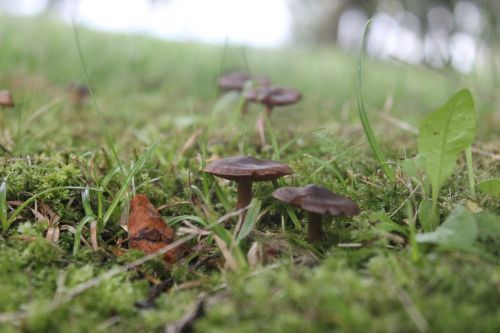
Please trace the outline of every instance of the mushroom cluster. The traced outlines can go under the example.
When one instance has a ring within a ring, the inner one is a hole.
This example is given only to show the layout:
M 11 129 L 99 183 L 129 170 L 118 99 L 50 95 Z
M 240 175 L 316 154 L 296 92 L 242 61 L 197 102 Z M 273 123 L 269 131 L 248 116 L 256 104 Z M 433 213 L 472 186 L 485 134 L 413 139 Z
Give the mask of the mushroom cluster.
M 273 86 L 270 79 L 264 76 L 261 76 L 253 78 L 249 75 L 241 72 L 231 72 L 221 76 L 218 81 L 218 85 L 222 90 L 229 91 L 236 91 L 241 92 L 244 100 L 241 110 L 242 114 L 246 114 L 248 109 L 248 103 L 257 103 L 262 105 L 266 108 L 260 114 L 256 122 L 256 131 L 260 141 L 261 147 L 266 146 L 265 129 L 266 116 L 270 117 L 274 108 L 280 106 L 284 106 L 294 104 L 301 100 L 302 96 L 298 91 L 291 88 L 283 87 Z
M 276 189 L 272 194 L 274 198 L 285 203 L 298 206 L 308 213 L 308 241 L 315 243 L 323 238 L 322 222 L 323 216 L 327 214 L 334 217 L 341 216 L 351 217 L 359 214 L 360 209 L 351 199 L 334 193 L 323 187 L 311 184 L 304 187 L 284 187 Z M 260 141 L 261 147 L 265 147 L 266 143 L 265 131 L 266 121 L 276 107 L 291 105 L 300 101 L 302 97 L 300 92 L 292 88 L 273 86 L 270 80 L 266 77 L 253 78 L 248 74 L 241 72 L 231 72 L 220 76 L 218 83 L 219 87 L 226 91 L 238 91 L 244 99 L 244 105 L 241 113 L 246 113 L 248 103 L 256 103 L 262 105 L 264 109 L 257 118 L 256 129 Z M 252 198 L 252 182 L 257 181 L 273 180 L 294 173 L 290 167 L 276 161 L 262 160 L 247 156 L 240 156 L 217 160 L 206 167 L 203 171 L 228 180 L 236 181 L 238 188 L 237 209 L 242 209 L 248 206 Z M 245 213 L 240 214 L 244 217 Z
M 360 210 L 358 206 L 350 199 L 334 193 L 327 189 L 316 185 L 308 185 L 304 187 L 281 187 L 274 191 L 272 195 L 276 199 L 288 204 L 298 206 L 308 213 L 308 242 L 315 243 L 323 239 L 322 220 L 322 215 L 328 214 L 332 216 L 347 216 L 351 217 L 359 214 Z M 252 184 L 256 181 L 272 181 L 284 176 L 292 174 L 293 170 L 287 165 L 275 161 L 258 159 L 250 156 L 238 156 L 218 160 L 208 165 L 203 171 L 224 179 L 231 180 L 237 182 L 238 187 L 237 192 L 237 200 L 236 209 L 242 209 L 246 207 L 250 204 L 252 197 Z M 245 210 L 241 215 L 243 219 L 245 215 Z

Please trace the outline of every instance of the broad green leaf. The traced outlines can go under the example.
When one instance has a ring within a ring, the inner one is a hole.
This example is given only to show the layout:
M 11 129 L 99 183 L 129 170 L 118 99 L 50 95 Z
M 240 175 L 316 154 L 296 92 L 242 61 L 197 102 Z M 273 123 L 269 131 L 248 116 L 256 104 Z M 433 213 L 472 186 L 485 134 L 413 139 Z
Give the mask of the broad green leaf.
M 474 102 L 473 98 L 469 90 L 466 89 L 459 92 L 455 95 L 443 106 L 436 111 L 427 116 L 422 123 L 419 129 L 418 148 L 423 157 L 425 170 L 430 180 L 434 199 L 437 195 L 443 183 L 452 173 L 459 155 L 463 151 L 474 142 L 476 124 Z
M 417 242 L 422 243 L 432 243 L 437 244 L 448 249 L 460 249 L 467 250 L 472 248 L 478 236 L 479 232 L 474 215 L 462 206 L 457 206 L 450 214 L 443 223 L 433 232 L 425 233 L 417 235 Z
M 494 197 L 500 197 L 500 178 L 492 178 L 490 179 L 484 180 L 479 183 L 478 186 L 481 191 L 490 195 Z
M 474 215 L 478 227 L 479 233 L 479 239 L 493 239 L 496 243 L 500 242 L 500 216 L 495 215 L 490 213 L 479 213 Z
M 420 202 L 418 210 L 418 218 L 420 223 L 422 227 L 425 232 L 429 232 L 432 231 L 432 204 L 431 200 L 425 199 Z

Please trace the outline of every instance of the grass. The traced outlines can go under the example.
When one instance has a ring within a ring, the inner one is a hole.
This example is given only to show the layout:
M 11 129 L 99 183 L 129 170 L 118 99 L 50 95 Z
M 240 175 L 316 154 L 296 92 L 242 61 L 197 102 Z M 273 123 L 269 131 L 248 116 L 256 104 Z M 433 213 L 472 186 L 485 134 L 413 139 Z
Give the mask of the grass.
M 99 114 L 90 103 L 76 109 L 68 98 L 68 84 L 85 80 L 71 27 L 38 20 L 1 17 L 0 87 L 10 89 L 17 103 L 15 110 L 1 109 L 0 144 L 9 150 L 1 156 L 0 178 L 8 183 L 0 189 L 1 217 L 11 225 L 0 237 L 0 332 L 78 332 L 99 331 L 122 332 L 159 332 L 192 310 L 200 294 L 207 293 L 206 314 L 193 323 L 198 332 L 331 332 L 358 332 L 368 330 L 376 332 L 494 332 L 500 329 L 497 288 L 500 283 L 498 201 L 487 193 L 473 191 L 471 177 L 477 182 L 500 176 L 500 163 L 492 155 L 499 153 L 500 136 L 498 128 L 499 87 L 489 71 L 466 78 L 450 72 L 368 59 L 363 61 L 363 94 L 367 116 L 397 179 L 390 183 L 373 157 L 356 113 L 356 57 L 334 49 L 264 50 L 167 42 L 139 36 L 112 35 L 78 29 L 80 44 Z M 270 197 L 274 185 L 263 182 L 253 186 L 258 207 L 253 207 L 239 234 L 234 235 L 236 218 L 187 243 L 188 255 L 169 269 L 157 258 L 123 271 L 144 254 L 127 248 L 126 233 L 119 225 L 127 216 L 127 201 L 135 193 L 145 193 L 175 229 L 186 228 L 185 220 L 203 230 L 236 206 L 236 187 L 200 172 L 208 159 L 243 154 L 264 158 L 277 158 L 294 168 L 294 176 L 279 181 L 279 185 L 298 186 L 316 182 L 356 201 L 364 212 L 352 221 L 340 219 L 326 225 L 327 241 L 315 247 L 305 243 L 304 213 L 281 205 Z M 389 122 L 396 120 L 406 128 L 417 128 L 421 120 L 464 86 L 473 90 L 478 114 L 477 137 L 472 150 L 473 158 L 463 156 L 440 192 L 441 221 L 459 204 L 490 216 L 478 222 L 479 234 L 474 251 L 462 251 L 415 243 L 415 235 L 423 232 L 415 215 L 419 204 L 429 194 L 424 176 L 415 167 L 416 135 Z M 295 87 L 306 97 L 299 105 L 274 112 L 267 129 L 272 146 L 260 151 L 253 127 L 259 109 L 253 106 L 245 120 L 237 113 L 239 99 L 221 98 L 215 82 L 222 71 L 247 67 L 252 73 L 269 75 L 277 84 Z M 155 299 L 155 306 L 143 310 L 135 304 L 148 298 L 154 284 L 172 279 L 172 287 Z M 99 250 L 92 251 L 90 224 L 97 220 Z M 45 239 L 49 226 L 60 230 L 56 244 Z M 110 272 L 115 274 L 82 290 L 83 285 Z M 75 247 L 75 232 L 86 240 Z M 223 267 L 233 259 L 238 263 L 232 270 Z M 110 147 L 107 134 L 116 150 L 119 164 Z M 193 145 L 182 149 L 194 137 Z

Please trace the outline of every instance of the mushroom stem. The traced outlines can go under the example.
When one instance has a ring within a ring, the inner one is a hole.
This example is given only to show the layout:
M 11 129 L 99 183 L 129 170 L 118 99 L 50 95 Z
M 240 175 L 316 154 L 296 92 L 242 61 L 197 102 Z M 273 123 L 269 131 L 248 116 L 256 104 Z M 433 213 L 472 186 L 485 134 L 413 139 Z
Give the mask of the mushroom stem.
M 322 218 L 321 214 L 310 212 L 308 212 L 308 241 L 312 243 L 318 242 L 319 241 L 323 238 L 322 223 Z
M 250 204 L 252 197 L 252 181 L 250 180 L 240 180 L 239 182 L 238 180 L 237 199 L 237 208 L 238 210 L 244 208 Z M 242 213 L 242 217 L 246 216 L 246 211 Z

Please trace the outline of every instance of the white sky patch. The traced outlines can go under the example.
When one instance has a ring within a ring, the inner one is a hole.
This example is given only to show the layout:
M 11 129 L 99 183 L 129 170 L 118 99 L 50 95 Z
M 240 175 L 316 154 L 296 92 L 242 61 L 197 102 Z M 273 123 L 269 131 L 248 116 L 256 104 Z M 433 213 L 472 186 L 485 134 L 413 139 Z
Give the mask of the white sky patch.
M 10 13 L 17 15 L 36 15 L 42 12 L 46 5 L 47 0 L 11 0 L 9 1 L 3 1 L 2 6 Z
M 64 2 L 61 13 L 64 20 L 71 21 L 74 17 L 80 23 L 92 28 L 125 33 L 131 32 L 153 35 L 165 39 L 190 40 L 216 44 L 222 44 L 227 40 L 231 45 L 242 44 L 257 47 L 279 47 L 291 40 L 292 15 L 288 5 L 289 0 L 179 0 L 157 1 L 135 0 L 81 0 Z M 476 39 L 484 23 L 479 8 L 470 1 L 459 1 L 452 12 L 444 7 L 433 7 L 428 14 L 430 32 L 421 37 L 418 19 L 411 13 L 400 11 L 394 15 L 382 12 L 376 14 L 368 37 L 367 50 L 371 55 L 382 58 L 395 58 L 412 63 L 419 63 L 424 59 L 435 67 L 443 67 L 450 59 L 452 64 L 460 72 L 468 73 L 474 70 L 475 62 L 484 60 L 485 51 L 478 53 L 480 45 Z M 339 28 L 338 43 L 345 48 L 357 49 L 359 44 L 366 16 L 360 11 L 350 10 L 342 15 Z M 0 0 L 0 9 L 15 15 L 36 15 L 42 13 L 49 0 Z M 457 27 L 458 31 L 451 33 Z
M 254 0 L 250 1 L 242 0 L 171 0 L 164 2 L 151 3 L 143 0 L 81 0 L 77 8 L 78 20 L 82 23 L 105 30 L 141 32 L 149 33 L 160 37 L 174 39 L 189 39 L 211 43 L 223 43 L 227 38 L 231 43 L 244 44 L 267 47 L 279 47 L 289 39 L 291 17 L 287 4 L 287 0 Z

